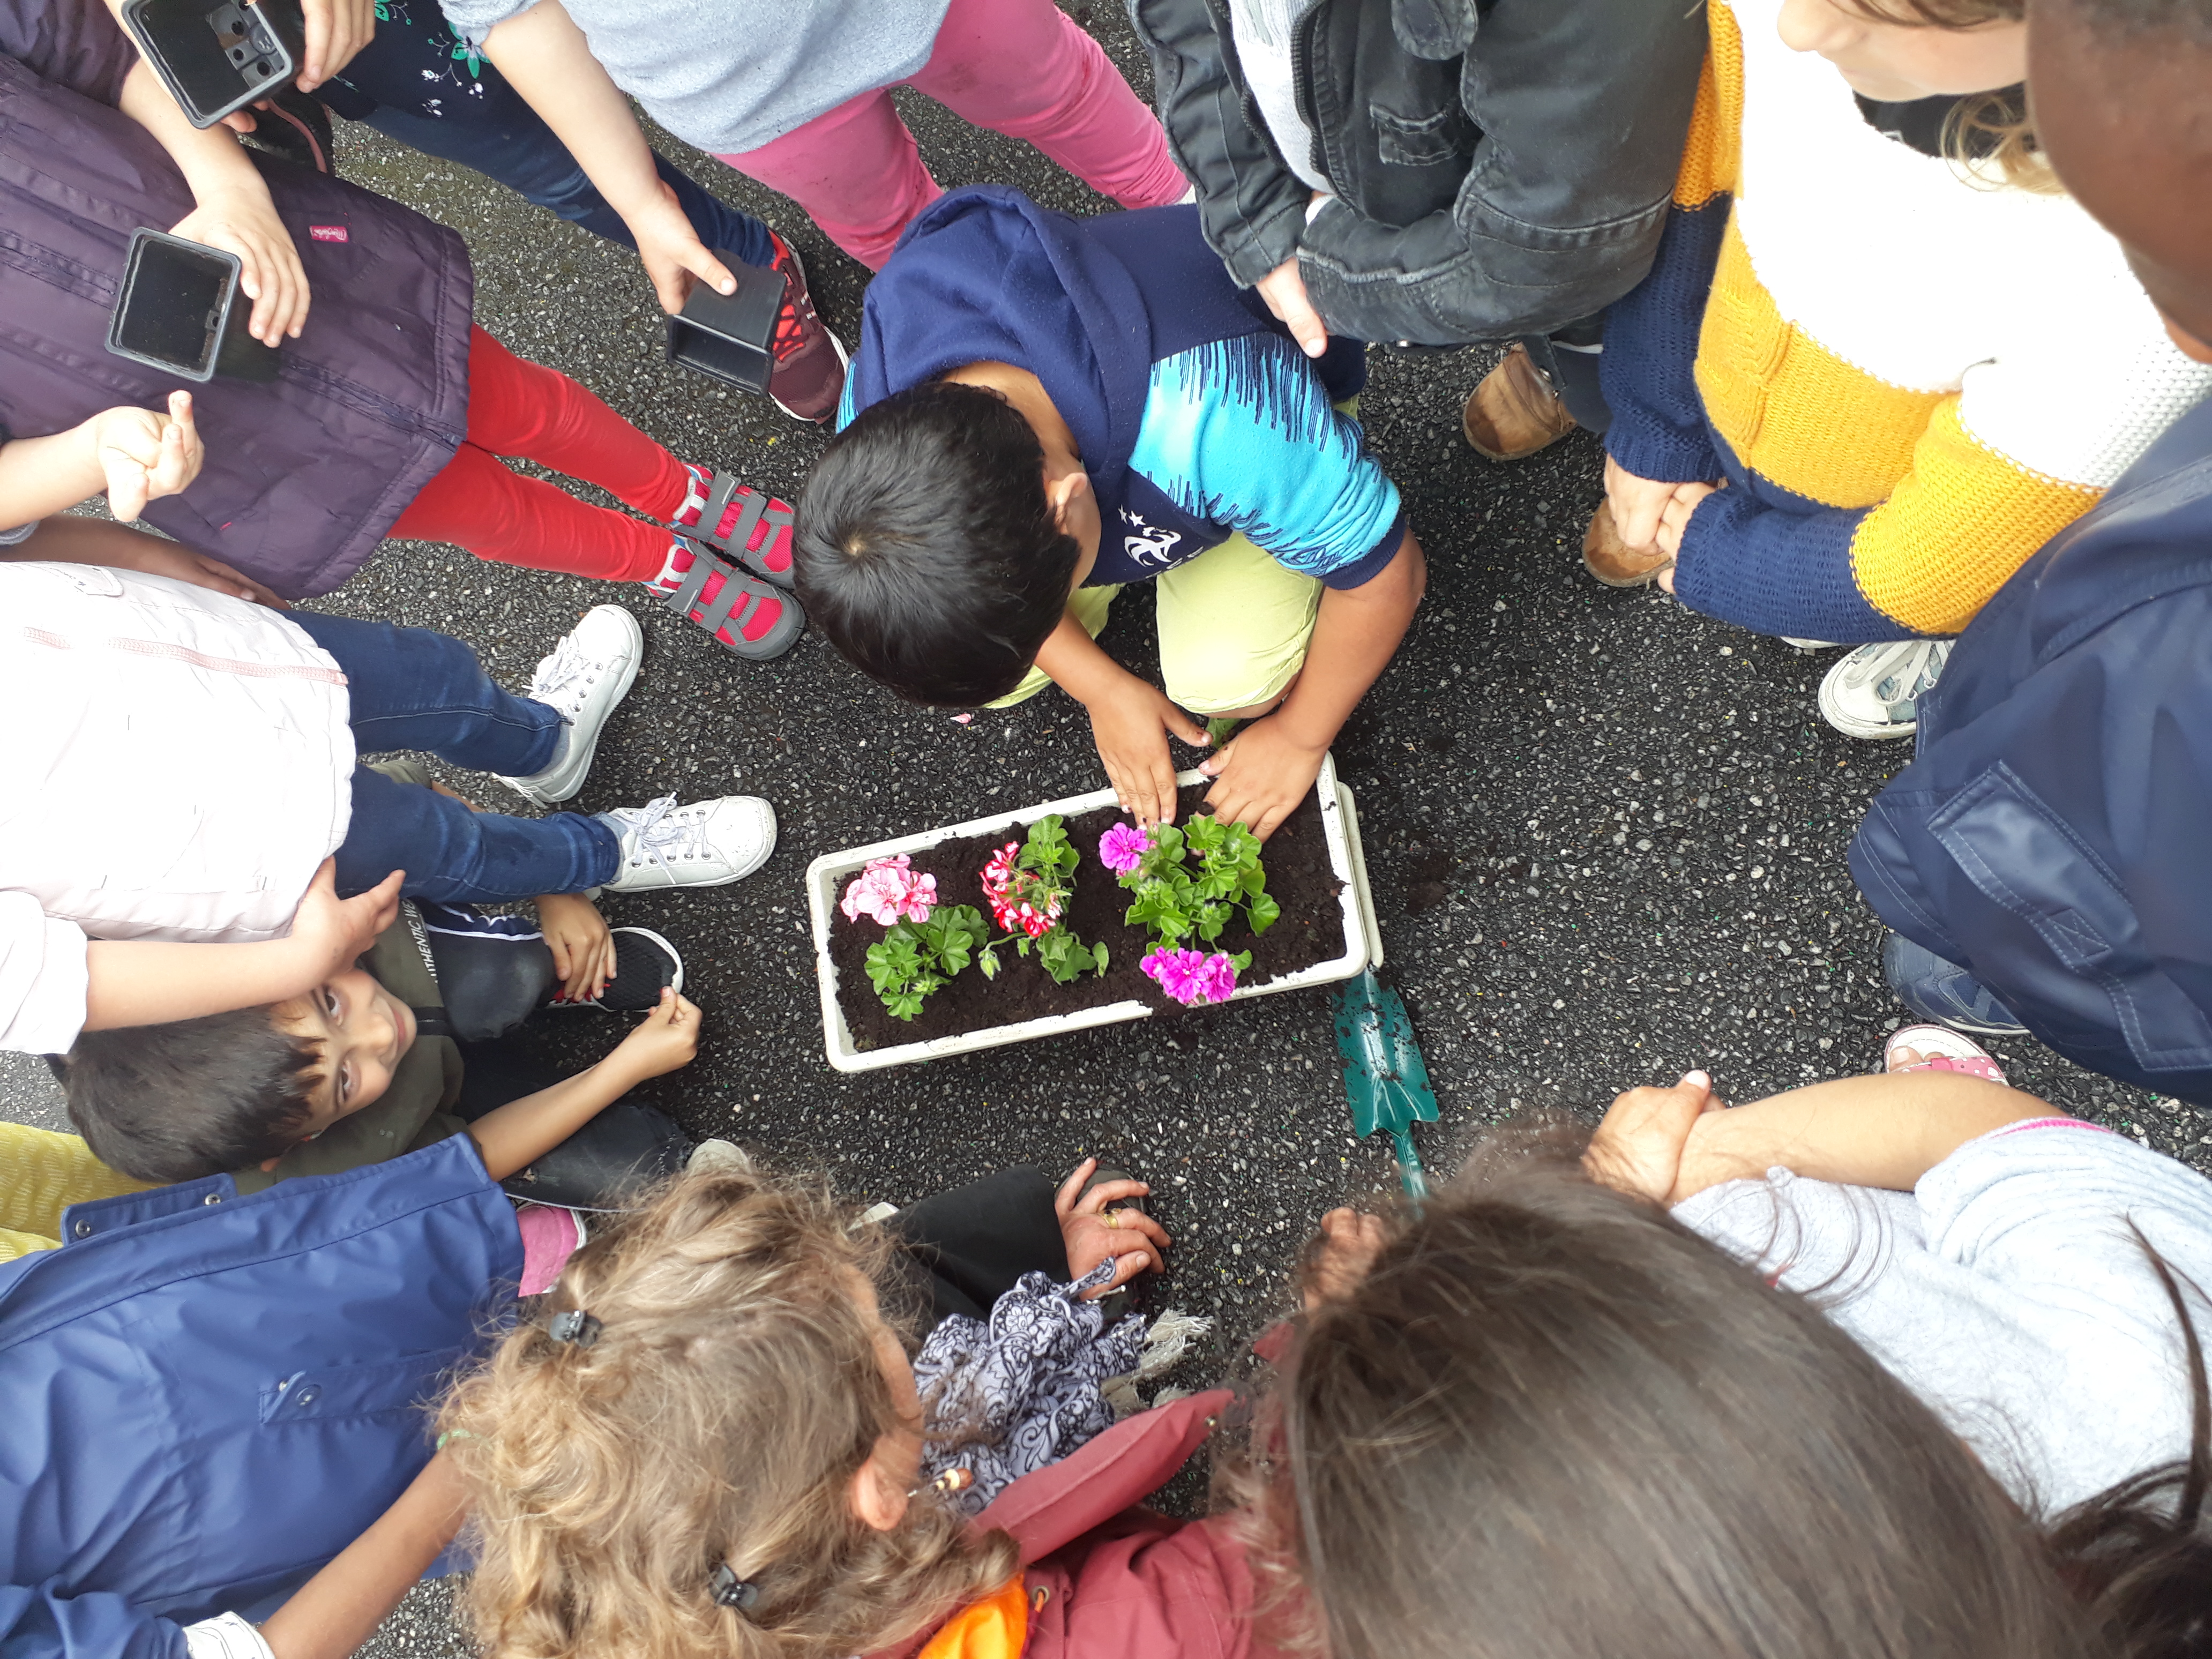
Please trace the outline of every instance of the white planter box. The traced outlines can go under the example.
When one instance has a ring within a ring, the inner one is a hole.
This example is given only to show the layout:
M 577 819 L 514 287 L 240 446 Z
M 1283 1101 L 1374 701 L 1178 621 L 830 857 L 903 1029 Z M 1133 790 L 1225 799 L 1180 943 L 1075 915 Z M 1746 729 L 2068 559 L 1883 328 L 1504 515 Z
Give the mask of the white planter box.
M 1110 788 L 824 855 L 811 863 L 806 878 L 829 1064 L 841 1072 L 860 1072 L 919 1062 L 1152 1015 L 1155 1004 L 1133 1000 L 943 1037 L 862 1050 L 856 1047 L 838 1002 L 838 973 L 830 954 L 830 923 L 845 884 L 872 858 L 927 851 L 942 842 L 1006 831 L 1054 813 L 1071 817 L 1115 804 Z M 1337 781 L 1332 757 L 1325 757 L 1316 786 L 1331 868 L 1338 880 L 1343 950 L 1331 959 L 1262 983 L 1239 985 L 1231 1001 L 1345 980 L 1382 961 L 1382 947 L 1361 852 L 1355 805 L 1349 789 Z M 1182 773 L 1179 785 L 1202 781 L 1199 772 Z M 876 994 L 865 981 L 854 988 L 859 995 Z

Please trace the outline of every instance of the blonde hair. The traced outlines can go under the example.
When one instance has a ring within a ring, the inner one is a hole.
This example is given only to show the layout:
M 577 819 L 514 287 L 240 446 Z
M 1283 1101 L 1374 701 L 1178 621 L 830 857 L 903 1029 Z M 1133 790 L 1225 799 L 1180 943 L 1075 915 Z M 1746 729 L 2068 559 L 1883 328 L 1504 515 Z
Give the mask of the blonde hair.
M 1960 97 L 1947 118 L 1942 132 L 1944 154 L 1975 179 L 2045 194 L 2063 194 L 2063 188 L 2040 148 L 2027 110 L 2024 88 L 2006 88 Z M 1851 0 L 1861 14 L 1880 21 L 1905 26 L 1963 31 L 1995 23 L 2023 23 L 2026 0 Z
M 879 1437 L 902 1425 L 874 1348 L 875 1324 L 853 1297 L 855 1273 L 878 1279 L 889 1257 L 880 1230 L 848 1231 L 848 1217 L 823 1186 L 736 1175 L 689 1175 L 578 1252 L 542 1305 L 450 1393 L 439 1422 L 471 1494 L 471 1539 L 477 1565 L 465 1600 L 481 1650 L 497 1659 L 842 1659 L 896 1644 L 1005 1583 L 1018 1565 L 1014 1542 L 1003 1532 L 975 1537 L 951 1510 L 921 1498 L 896 1529 L 878 1532 L 852 1512 L 848 1491 Z M 743 1613 L 716 1603 L 708 1580 L 724 1562 L 757 1596 Z M 586 1342 L 555 1340 L 548 1328 L 562 1314 L 587 1313 L 597 1332 Z

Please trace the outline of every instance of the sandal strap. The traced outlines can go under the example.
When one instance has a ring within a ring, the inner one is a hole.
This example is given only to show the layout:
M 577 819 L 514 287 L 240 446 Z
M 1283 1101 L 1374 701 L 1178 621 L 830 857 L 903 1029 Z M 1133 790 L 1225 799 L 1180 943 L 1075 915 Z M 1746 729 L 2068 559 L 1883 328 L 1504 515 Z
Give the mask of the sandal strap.
M 746 486 L 732 474 L 716 470 L 713 473 L 714 482 L 697 525 L 684 532 L 723 553 L 741 558 L 748 549 L 753 532 L 764 518 L 774 527 L 792 528 L 795 520 L 788 507 L 772 507 L 766 489 Z M 739 518 L 730 533 L 724 535 L 718 532 L 722 518 L 740 489 L 748 489 L 747 496 L 739 505 Z
M 690 614 L 711 577 L 720 575 L 723 584 L 696 623 L 712 636 L 719 635 L 742 598 L 746 603 L 735 621 L 738 631 L 768 595 L 764 586 L 718 554 L 686 536 L 694 561 L 680 585 L 664 602 L 682 619 L 694 620 Z

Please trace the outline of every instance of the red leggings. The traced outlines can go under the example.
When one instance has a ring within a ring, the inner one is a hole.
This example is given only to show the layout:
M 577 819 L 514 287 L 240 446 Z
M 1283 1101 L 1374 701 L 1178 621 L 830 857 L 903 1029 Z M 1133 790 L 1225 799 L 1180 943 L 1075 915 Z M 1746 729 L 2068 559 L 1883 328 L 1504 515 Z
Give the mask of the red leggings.
M 517 357 L 478 326 L 471 336 L 468 423 L 465 441 L 403 512 L 390 533 L 396 538 L 453 543 L 483 559 L 600 579 L 647 580 L 660 573 L 672 539 L 666 528 L 579 501 L 559 488 L 513 471 L 497 458 L 514 455 L 604 488 L 638 512 L 665 523 L 682 507 L 690 480 L 682 462 L 580 385 L 556 371 Z

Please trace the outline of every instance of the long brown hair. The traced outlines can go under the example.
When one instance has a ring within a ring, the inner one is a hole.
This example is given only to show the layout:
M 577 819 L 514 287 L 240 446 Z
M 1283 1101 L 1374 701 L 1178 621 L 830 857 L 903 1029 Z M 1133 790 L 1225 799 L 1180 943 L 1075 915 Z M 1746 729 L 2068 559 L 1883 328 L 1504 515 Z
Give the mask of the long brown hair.
M 1771 1286 L 1661 1212 L 1551 1164 L 1526 1164 L 1487 1183 L 1455 1188 L 1399 1229 L 1357 1290 L 1308 1316 L 1280 1371 L 1254 1528 L 1265 1572 L 1304 1591 L 1279 1613 L 1335 1659 L 2087 1659 L 2112 1652 L 2097 1617 L 2070 1593 L 2036 1528 L 1932 1413 L 1806 1300 Z
M 848 1492 L 878 1438 L 902 1421 L 874 1348 L 876 1325 L 854 1299 L 858 1275 L 878 1276 L 886 1255 L 878 1229 L 850 1230 L 850 1217 L 820 1184 L 703 1174 L 687 1176 L 578 1252 L 542 1305 L 448 1396 L 439 1424 L 471 1491 L 471 1534 L 477 1564 L 466 1602 L 482 1650 L 494 1659 L 840 1659 L 897 1643 L 1006 1581 L 1017 1565 L 1014 1542 L 1002 1533 L 975 1540 L 956 1513 L 920 1498 L 897 1529 L 878 1532 L 852 1513 Z M 757 1595 L 743 1612 L 717 1604 L 709 1581 L 723 1563 Z M 556 1340 L 554 1322 L 565 1314 L 589 1316 L 580 1340 Z

